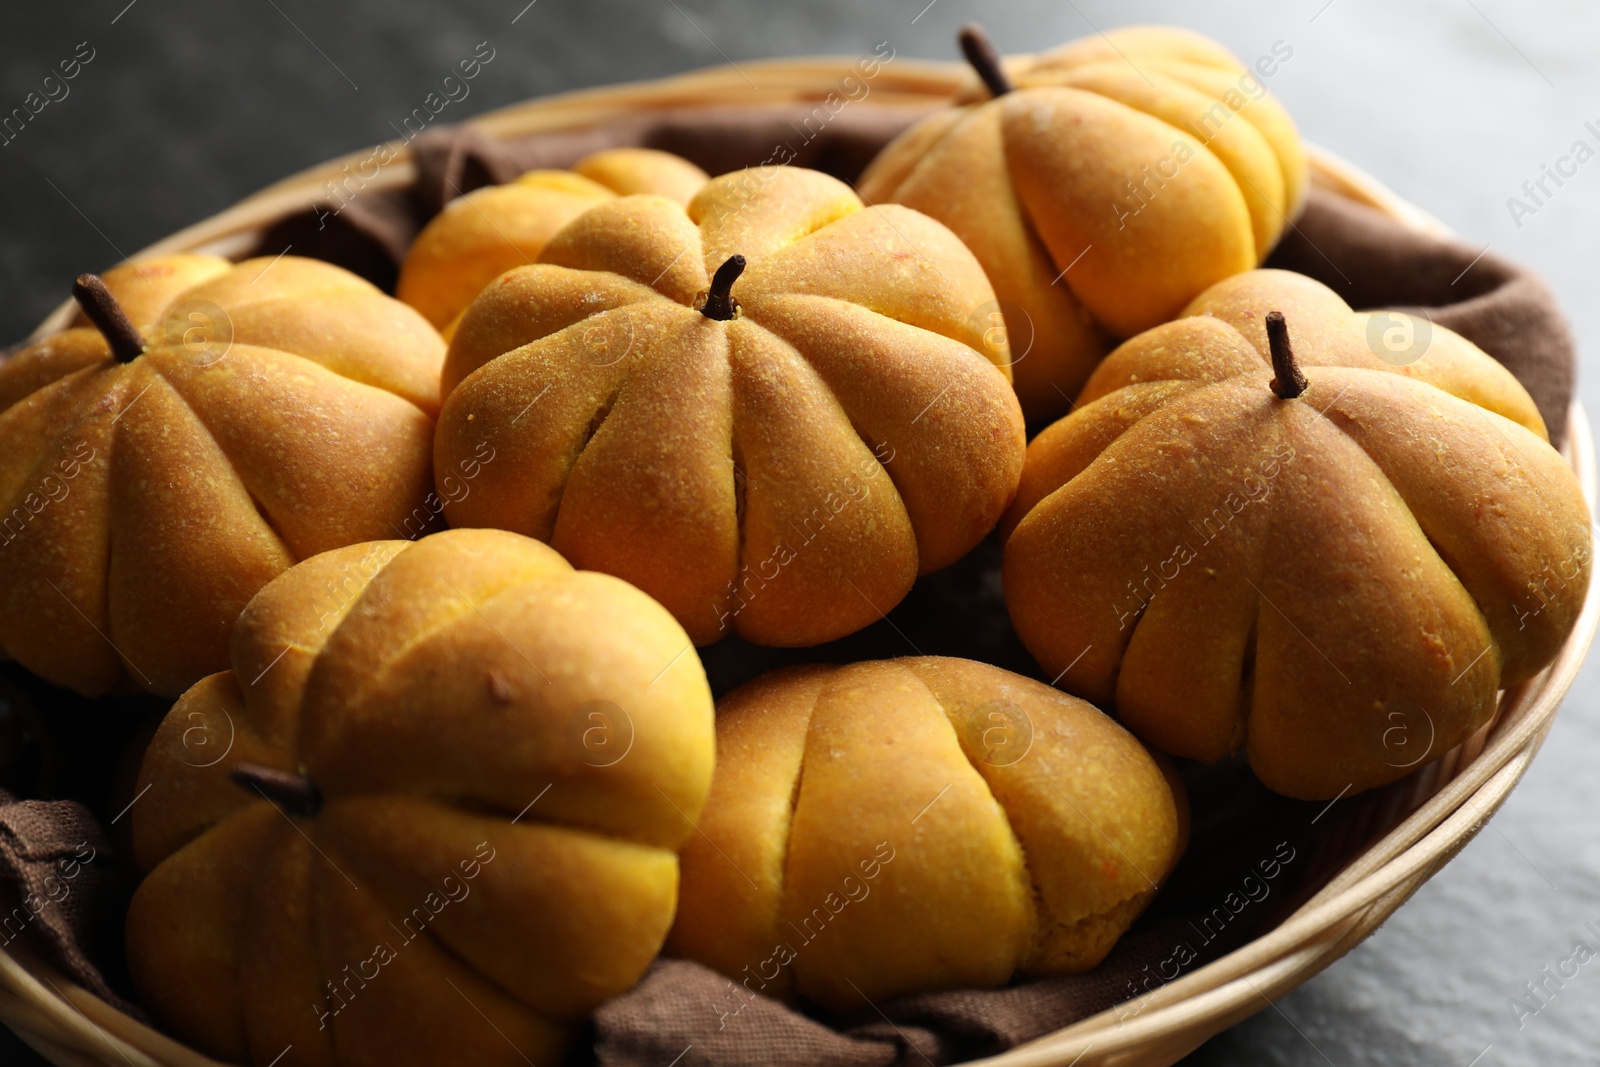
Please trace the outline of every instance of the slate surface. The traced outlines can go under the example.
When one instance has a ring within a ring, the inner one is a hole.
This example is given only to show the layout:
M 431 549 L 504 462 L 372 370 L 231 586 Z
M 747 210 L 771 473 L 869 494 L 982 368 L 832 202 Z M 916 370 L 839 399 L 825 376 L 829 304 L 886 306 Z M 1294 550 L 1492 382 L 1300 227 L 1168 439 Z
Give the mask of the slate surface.
M 955 27 L 980 17 L 1004 50 L 1026 50 L 1133 21 L 1175 21 L 1212 34 L 1249 62 L 1281 40 L 1294 51 L 1269 84 L 1292 110 L 1306 136 L 1370 171 L 1466 237 L 1543 270 L 1564 300 L 1586 355 L 1600 342 L 1595 234 L 1600 232 L 1600 162 L 1562 163 L 1580 139 L 1600 151 L 1600 8 L 1578 1 L 1517 4 L 1507 0 L 1220 2 L 973 0 L 794 0 L 778 5 L 705 0 L 479 0 L 468 2 L 262 0 L 224 6 L 181 0 L 99 0 L 77 5 L 9 5 L 0 22 L 0 114 L 8 113 L 64 61 L 93 54 L 67 88 L 0 151 L 0 341 L 17 340 L 57 303 L 79 270 L 102 267 L 288 173 L 391 136 L 396 125 L 486 40 L 495 57 L 441 118 L 455 119 L 538 94 L 786 53 L 864 54 L 885 39 L 902 55 L 952 58 Z M 1600 961 L 1579 968 L 1536 1014 L 1513 1012 L 1510 1000 L 1569 955 L 1586 922 L 1600 923 L 1600 775 L 1600 667 L 1589 665 L 1524 783 L 1482 835 L 1368 942 L 1306 986 L 1200 1049 L 1186 1065 L 1577 1064 L 1600 1059 Z M 0 1063 L 42 1063 L 0 1030 Z M 1528 195 L 1522 187 L 1558 165 L 1569 173 Z M 1586 362 L 1582 394 L 1600 411 Z

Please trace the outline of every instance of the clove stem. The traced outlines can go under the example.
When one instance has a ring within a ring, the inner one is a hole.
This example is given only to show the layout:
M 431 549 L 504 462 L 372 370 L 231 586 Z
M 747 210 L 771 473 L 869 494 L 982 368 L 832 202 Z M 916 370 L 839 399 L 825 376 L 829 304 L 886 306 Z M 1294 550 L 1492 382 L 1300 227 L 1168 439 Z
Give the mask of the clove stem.
M 718 321 L 727 321 L 734 318 L 740 305 L 731 296 L 731 287 L 745 269 L 746 261 L 744 257 L 736 254 L 730 257 L 718 268 L 713 277 L 707 298 L 699 311 L 706 317 Z
M 970 23 L 962 27 L 958 34 L 958 41 L 964 56 L 994 97 L 1000 97 L 1012 91 L 1013 87 L 1003 70 L 1000 56 L 992 41 L 977 23 Z
M 241 787 L 255 792 L 276 805 L 287 814 L 308 818 L 317 814 L 322 804 L 322 795 L 316 785 L 307 777 L 249 763 L 240 763 L 230 771 L 230 780 Z
M 97 275 L 86 273 L 75 279 L 71 293 L 85 315 L 105 339 L 117 361 L 125 365 L 142 354 L 146 346 L 143 337 L 102 280 Z
M 1294 399 L 1304 393 L 1309 383 L 1298 366 L 1290 343 L 1285 316 L 1280 311 L 1271 311 L 1264 317 L 1273 369 L 1275 376 L 1271 383 L 1272 390 L 1282 400 Z

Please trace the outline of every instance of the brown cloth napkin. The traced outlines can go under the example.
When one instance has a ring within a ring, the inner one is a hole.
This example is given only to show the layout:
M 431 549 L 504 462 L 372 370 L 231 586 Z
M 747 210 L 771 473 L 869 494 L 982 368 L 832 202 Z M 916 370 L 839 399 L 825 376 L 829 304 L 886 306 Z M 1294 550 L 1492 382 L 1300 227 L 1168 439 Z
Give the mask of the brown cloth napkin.
M 997 1052 L 1133 998 L 1226 953 L 1271 928 L 1406 811 L 1406 781 L 1328 806 L 1292 801 L 1264 790 L 1239 760 L 1214 767 L 1183 765 L 1193 818 L 1189 851 L 1149 910 L 1099 967 L 1085 975 L 1022 981 L 1002 990 L 946 992 L 863 1006 L 841 1019 L 761 997 L 695 963 L 659 960 L 635 990 L 601 1007 L 572 1062 L 617 1067 L 943 1064 Z M 272 256 L 287 250 L 341 264 L 389 289 L 414 235 L 451 197 L 536 167 L 564 167 L 601 148 L 634 144 L 678 152 L 714 174 L 771 160 L 812 166 L 853 182 L 880 146 L 927 110 L 859 102 L 816 131 L 809 106 L 683 109 L 644 113 L 597 126 L 499 142 L 465 128 L 442 128 L 419 135 L 411 144 L 420 178 L 402 192 L 359 191 L 286 217 L 265 232 L 256 251 Z M 1559 443 L 1574 385 L 1573 341 L 1547 287 L 1534 274 L 1465 245 L 1412 232 L 1381 214 L 1314 189 L 1306 209 L 1268 263 L 1317 277 L 1359 308 L 1403 307 L 1461 332 L 1511 369 L 1530 391 Z M 718 696 L 767 669 L 798 662 L 838 662 L 914 654 L 969 656 L 1035 677 L 1039 672 L 1011 629 L 1000 594 L 998 541 L 992 536 L 965 559 L 921 580 L 887 619 L 836 643 L 804 650 L 764 649 L 730 638 L 700 652 Z M 117 936 L 125 903 L 95 817 L 79 803 L 18 802 L 0 793 L 0 890 L 40 900 L 87 843 L 97 857 L 77 868 L 64 899 L 32 911 L 26 934 L 63 971 L 118 1006 L 125 1006 L 101 975 L 117 972 Z M 25 679 L 45 725 L 65 735 L 47 740 L 85 771 L 43 791 L 89 800 L 98 813 L 115 811 L 100 795 L 113 766 L 140 743 L 104 724 L 149 716 L 119 714 L 114 701 L 86 702 Z
M 0 788 L 0 896 L 5 911 L 0 916 L 0 946 L 9 950 L 20 941 L 32 947 L 72 980 L 122 1010 L 142 1019 L 142 1013 L 112 990 L 95 961 L 117 951 L 106 943 L 120 941 L 121 912 L 127 901 L 126 883 L 111 859 L 111 848 L 101 827 L 87 807 L 74 801 L 19 800 Z

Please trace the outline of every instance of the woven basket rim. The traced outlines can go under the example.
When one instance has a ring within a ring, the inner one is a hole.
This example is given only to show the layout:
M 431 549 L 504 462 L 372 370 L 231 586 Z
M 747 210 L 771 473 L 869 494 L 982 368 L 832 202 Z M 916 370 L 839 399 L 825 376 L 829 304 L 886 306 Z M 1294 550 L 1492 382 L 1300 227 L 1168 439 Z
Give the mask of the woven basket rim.
M 1420 771 L 1405 801 L 1415 809 L 1346 864 L 1320 891 L 1267 934 L 1148 993 L 992 1057 L 970 1062 L 969 1067 L 1089 1067 L 1094 1064 L 1166 1066 L 1316 974 L 1364 939 L 1477 834 L 1526 772 L 1583 662 L 1600 623 L 1600 583 L 1592 583 L 1578 621 L 1554 662 L 1534 678 L 1502 694 L 1497 719 L 1466 744 Z M 714 104 L 736 107 L 821 99 L 856 60 L 852 56 L 753 61 L 740 67 L 713 67 L 665 78 L 543 97 L 486 113 L 467 123 L 491 136 L 508 137 L 544 130 L 580 128 L 642 111 Z M 95 997 L 24 947 L 0 948 L 0 1020 L 53 1063 L 78 1067 L 214 1067 L 217 1063 Z M 267 224 L 316 202 L 323 183 L 371 154 L 369 149 L 330 160 L 270 185 L 231 207 L 140 250 L 132 259 L 188 250 L 240 255 Z M 1377 210 L 1413 229 L 1442 237 L 1450 233 L 1441 222 L 1332 153 L 1308 145 L 1313 184 Z M 970 77 L 962 64 L 896 58 L 873 81 L 878 103 L 930 106 L 952 97 Z M 1586 412 L 1575 399 L 1569 411 L 1564 456 L 1577 473 L 1592 514 L 1596 504 L 1595 448 Z M 388 143 L 395 156 L 367 185 L 374 189 L 398 189 L 416 177 L 405 140 Z M 63 327 L 73 312 L 67 301 L 41 323 L 30 340 Z M 758 91 L 748 81 L 752 75 L 767 84 Z

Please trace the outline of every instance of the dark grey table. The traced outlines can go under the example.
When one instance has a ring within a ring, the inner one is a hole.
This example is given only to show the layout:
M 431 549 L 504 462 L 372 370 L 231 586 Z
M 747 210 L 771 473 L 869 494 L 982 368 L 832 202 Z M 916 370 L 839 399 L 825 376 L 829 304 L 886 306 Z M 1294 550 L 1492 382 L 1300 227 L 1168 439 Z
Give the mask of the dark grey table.
M 99 0 L 70 5 L 8 5 L 0 35 L 0 115 L 12 110 L 64 60 L 93 54 L 71 83 L 0 150 L 0 341 L 17 340 L 60 300 L 77 272 L 102 267 L 288 173 L 383 139 L 482 40 L 496 58 L 440 118 L 454 120 L 538 94 L 762 57 L 801 53 L 862 54 L 883 39 L 905 56 L 952 57 L 955 27 L 978 17 L 1006 50 L 1025 51 L 1133 21 L 1179 22 L 1213 35 L 1249 61 L 1281 41 L 1294 50 L 1269 85 L 1293 111 L 1305 136 L 1365 168 L 1466 237 L 1543 270 L 1564 300 L 1586 354 L 1600 345 L 1600 306 L 1590 297 L 1600 282 L 1600 159 L 1532 202 L 1522 188 L 1581 141 L 1600 150 L 1600 7 L 1574 0 L 1558 4 L 1484 0 L 1302 0 L 1248 3 L 1085 0 L 873 0 L 793 0 L 775 4 L 721 0 L 348 0 L 247 0 L 225 5 L 183 0 Z M 1186 1064 L 1431 1065 L 1600 1063 L 1600 960 L 1584 967 L 1535 1015 L 1518 1018 L 1510 1003 L 1600 917 L 1600 774 L 1600 667 L 1590 664 L 1523 784 L 1480 837 L 1364 945 L 1309 984 L 1198 1051 Z M 0 1063 L 40 1063 L 8 1033 L 0 1030 Z M 1582 390 L 1592 409 L 1600 394 L 1589 380 Z

